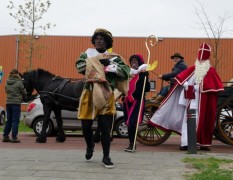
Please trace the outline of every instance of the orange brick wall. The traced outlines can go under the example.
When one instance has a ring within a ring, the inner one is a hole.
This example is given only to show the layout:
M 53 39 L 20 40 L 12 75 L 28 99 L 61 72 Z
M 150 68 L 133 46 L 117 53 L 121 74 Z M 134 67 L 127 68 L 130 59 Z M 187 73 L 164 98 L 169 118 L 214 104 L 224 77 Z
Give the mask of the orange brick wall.
M 82 78 L 82 76 L 76 72 L 75 63 L 81 52 L 92 46 L 90 39 L 92 37 L 68 36 L 40 36 L 36 41 L 37 44 L 41 44 L 47 47 L 39 51 L 42 57 L 33 59 L 33 68 L 42 68 L 62 77 L 78 78 Z M 180 53 L 184 56 L 185 60 L 189 66 L 194 64 L 199 47 L 202 42 L 208 42 L 208 39 L 198 38 L 159 38 L 162 40 L 154 47 L 150 48 L 151 50 L 150 62 L 154 60 L 158 60 L 158 65 L 157 69 L 150 73 L 150 79 L 155 80 L 156 75 L 168 72 L 170 72 L 174 64 L 170 59 L 170 56 L 176 52 Z M 0 36 L 0 66 L 3 66 L 4 76 L 3 81 L 0 85 L 0 106 L 5 107 L 5 101 L 6 97 L 4 89 L 4 85 L 11 69 L 16 67 L 16 40 L 17 36 Z M 113 51 L 121 55 L 128 62 L 129 57 L 133 54 L 140 53 L 144 56 L 145 61 L 147 62 L 148 53 L 145 44 L 146 37 L 114 37 Z M 227 81 L 233 77 L 233 39 L 221 39 L 221 46 L 220 50 L 221 59 L 221 63 L 218 69 L 217 69 L 222 81 Z M 29 61 L 25 57 L 25 53 L 19 50 L 18 57 L 18 67 L 19 71 L 23 72 L 29 67 Z M 157 90 L 159 90 L 161 86 L 161 81 L 157 80 Z M 22 49 L 24 45 L 19 41 L 19 49 Z

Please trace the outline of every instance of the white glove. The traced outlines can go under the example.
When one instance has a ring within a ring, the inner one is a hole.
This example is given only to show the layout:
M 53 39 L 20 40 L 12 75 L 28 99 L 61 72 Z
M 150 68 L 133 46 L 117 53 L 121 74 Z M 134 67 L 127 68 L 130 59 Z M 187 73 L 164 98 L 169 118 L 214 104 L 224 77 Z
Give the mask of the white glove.
M 117 73 L 117 65 L 115 64 L 110 64 L 112 65 L 108 65 L 105 70 L 106 72 L 110 72 Z
M 188 90 L 189 83 L 186 81 L 183 85 L 184 89 L 187 90 Z
M 143 64 L 139 66 L 138 70 L 139 72 L 142 71 L 146 71 L 146 69 L 148 65 L 149 64 Z
M 199 91 L 199 84 L 195 84 L 197 85 L 194 85 L 194 89 L 195 91 Z
M 134 74 L 132 75 L 138 74 L 138 70 L 136 70 L 132 68 L 130 68 L 130 73 L 131 75 Z

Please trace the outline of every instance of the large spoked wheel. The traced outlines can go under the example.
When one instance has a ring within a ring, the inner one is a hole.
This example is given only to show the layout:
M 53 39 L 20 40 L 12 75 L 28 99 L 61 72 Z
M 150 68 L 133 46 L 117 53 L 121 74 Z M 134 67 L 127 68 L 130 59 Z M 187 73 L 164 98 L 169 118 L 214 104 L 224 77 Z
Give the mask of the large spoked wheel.
M 231 95 L 222 102 L 218 109 L 217 118 L 217 124 L 216 129 L 217 127 L 220 136 L 224 139 L 223 142 L 227 143 L 225 144 L 233 145 L 233 95 Z
M 228 144 L 228 143 L 222 136 L 219 131 L 219 129 L 217 125 L 217 121 L 216 119 L 216 123 L 214 131 L 214 135 L 216 139 L 226 144 Z
M 160 145 L 161 144 L 167 140 L 171 134 L 171 132 L 168 132 L 157 128 L 148 123 L 150 119 L 153 115 L 156 110 L 158 109 L 158 105 L 154 103 L 146 103 L 145 106 L 145 108 L 143 122 L 139 125 L 138 130 L 137 137 L 137 141 L 141 143 L 142 144 L 152 146 Z

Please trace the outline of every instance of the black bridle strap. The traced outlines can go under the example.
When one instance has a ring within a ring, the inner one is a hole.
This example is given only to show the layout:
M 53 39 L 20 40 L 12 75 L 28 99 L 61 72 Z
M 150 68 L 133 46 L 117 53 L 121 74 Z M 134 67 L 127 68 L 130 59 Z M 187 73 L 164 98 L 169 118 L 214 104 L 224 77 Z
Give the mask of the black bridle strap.
M 48 91 L 39 91 L 39 94 L 48 94 L 54 96 L 55 95 L 63 97 L 71 100 L 76 101 L 78 102 L 80 98 L 75 99 L 77 98 L 71 98 L 73 97 L 63 95 L 59 93 L 52 92 Z

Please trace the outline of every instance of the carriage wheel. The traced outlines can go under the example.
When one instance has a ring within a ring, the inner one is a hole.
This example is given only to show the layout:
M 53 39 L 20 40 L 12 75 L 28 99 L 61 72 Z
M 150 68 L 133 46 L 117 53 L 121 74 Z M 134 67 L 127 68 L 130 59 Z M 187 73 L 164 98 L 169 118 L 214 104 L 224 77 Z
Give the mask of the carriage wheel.
M 166 141 L 169 137 L 171 133 L 172 132 L 169 132 L 159 129 L 158 128 L 153 126 L 148 123 L 150 119 L 154 113 L 158 108 L 158 105 L 154 103 L 146 103 L 145 106 L 145 108 L 143 122 L 139 125 L 137 135 L 137 141 L 145 145 L 153 146 L 161 144 Z
M 219 129 L 217 125 L 217 121 L 216 119 L 216 123 L 214 131 L 214 135 L 216 139 L 226 144 L 228 144 L 228 143 L 221 135 L 219 131 Z
M 225 99 L 221 104 L 218 109 L 217 118 L 217 125 L 218 131 L 220 135 L 224 140 L 222 141 L 230 145 L 233 145 L 233 95 L 231 95 L 231 96 Z

